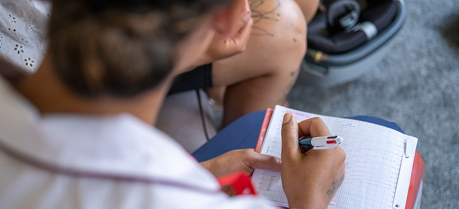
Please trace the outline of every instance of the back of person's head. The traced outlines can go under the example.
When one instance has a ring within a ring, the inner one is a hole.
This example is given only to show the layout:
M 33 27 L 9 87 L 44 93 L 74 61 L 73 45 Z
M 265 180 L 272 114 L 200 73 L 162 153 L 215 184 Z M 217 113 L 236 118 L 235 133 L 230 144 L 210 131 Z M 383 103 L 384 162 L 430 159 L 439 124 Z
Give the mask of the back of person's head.
M 53 67 L 59 78 L 71 89 L 78 94 L 88 97 L 108 96 L 115 97 L 127 97 L 134 96 L 156 86 L 168 75 L 176 62 L 175 46 L 201 24 L 203 17 L 217 7 L 223 5 L 232 0 L 52 0 L 53 6 L 49 24 L 49 44 Z

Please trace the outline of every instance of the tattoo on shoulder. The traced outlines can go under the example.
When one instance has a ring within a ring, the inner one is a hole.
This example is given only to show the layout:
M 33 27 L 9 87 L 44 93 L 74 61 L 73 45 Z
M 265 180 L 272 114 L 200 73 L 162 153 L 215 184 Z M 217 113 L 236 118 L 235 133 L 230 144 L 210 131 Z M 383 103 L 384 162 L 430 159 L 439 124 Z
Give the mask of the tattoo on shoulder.
M 344 173 L 340 178 L 335 180 L 335 181 L 332 182 L 331 187 L 326 193 L 329 197 L 332 197 L 333 195 L 338 189 L 341 185 L 344 179 Z
M 281 16 L 278 11 L 277 11 L 280 6 L 281 8 L 281 4 L 279 0 L 271 0 L 276 2 L 276 4 L 271 8 L 261 8 L 265 3 L 265 2 L 270 0 L 250 0 L 249 2 L 252 14 L 252 16 L 254 24 L 252 27 L 252 35 L 263 35 L 274 36 L 274 34 L 260 27 L 255 24 L 263 20 L 279 21 L 280 16 Z

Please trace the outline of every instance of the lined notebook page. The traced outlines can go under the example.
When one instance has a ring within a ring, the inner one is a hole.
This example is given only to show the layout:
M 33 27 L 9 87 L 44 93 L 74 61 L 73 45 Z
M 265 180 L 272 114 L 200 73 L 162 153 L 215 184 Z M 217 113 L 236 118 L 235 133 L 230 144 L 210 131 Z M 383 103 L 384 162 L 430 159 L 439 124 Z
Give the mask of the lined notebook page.
M 348 208 L 358 208 L 387 209 L 392 208 L 398 178 L 404 149 L 404 143 L 405 135 L 392 129 L 370 123 L 348 119 L 323 116 L 303 112 L 279 106 L 276 106 L 267 132 L 262 146 L 261 153 L 279 157 L 281 156 L 281 128 L 283 117 L 285 113 L 290 113 L 295 116 L 298 122 L 314 117 L 321 117 L 327 125 L 333 135 L 338 135 L 344 138 L 343 142 L 340 146 L 346 153 L 346 176 L 344 181 L 340 188 L 328 207 L 329 209 Z M 256 169 L 252 177 L 252 180 L 259 193 L 261 198 L 271 201 L 277 205 L 287 207 L 287 200 L 282 188 L 280 173 L 264 170 Z

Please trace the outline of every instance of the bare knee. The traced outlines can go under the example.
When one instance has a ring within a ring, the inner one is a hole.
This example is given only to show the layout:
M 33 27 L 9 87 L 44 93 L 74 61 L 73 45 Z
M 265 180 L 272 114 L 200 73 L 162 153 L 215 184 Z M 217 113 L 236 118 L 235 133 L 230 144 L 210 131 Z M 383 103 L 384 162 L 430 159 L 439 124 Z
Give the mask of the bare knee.
M 213 63 L 213 80 L 215 85 L 229 85 L 262 76 L 279 76 L 281 73 L 287 75 L 298 68 L 304 56 L 306 49 L 306 35 L 307 29 L 303 14 L 298 5 L 292 0 L 249 0 L 252 12 L 252 16 L 254 23 L 249 41 L 246 50 L 242 53 L 232 57 Z
M 295 0 L 295 1 L 299 6 L 307 22 L 309 23 L 312 19 L 316 13 L 319 6 L 319 0 Z
M 267 0 L 263 1 L 255 0 L 250 0 L 254 23 L 252 31 L 252 36 L 248 48 L 252 48 L 252 50 L 258 50 L 257 54 L 264 53 L 259 63 L 266 66 L 265 68 L 273 70 L 273 73 L 279 73 L 276 71 L 290 71 L 295 70 L 299 67 L 300 63 L 304 56 L 306 49 L 306 40 L 307 26 L 302 12 L 299 6 L 292 0 Z

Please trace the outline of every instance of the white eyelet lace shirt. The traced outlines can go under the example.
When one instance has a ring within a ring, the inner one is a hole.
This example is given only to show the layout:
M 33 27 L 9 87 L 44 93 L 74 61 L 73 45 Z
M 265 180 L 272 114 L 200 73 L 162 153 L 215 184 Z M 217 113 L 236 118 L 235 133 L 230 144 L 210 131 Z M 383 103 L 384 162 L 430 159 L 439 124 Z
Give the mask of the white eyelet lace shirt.
M 46 24 L 49 17 L 50 7 L 50 2 L 43 0 L 0 0 L 0 56 L 21 68 L 29 72 L 35 72 L 42 60 L 45 54 L 47 45 L 46 40 Z

